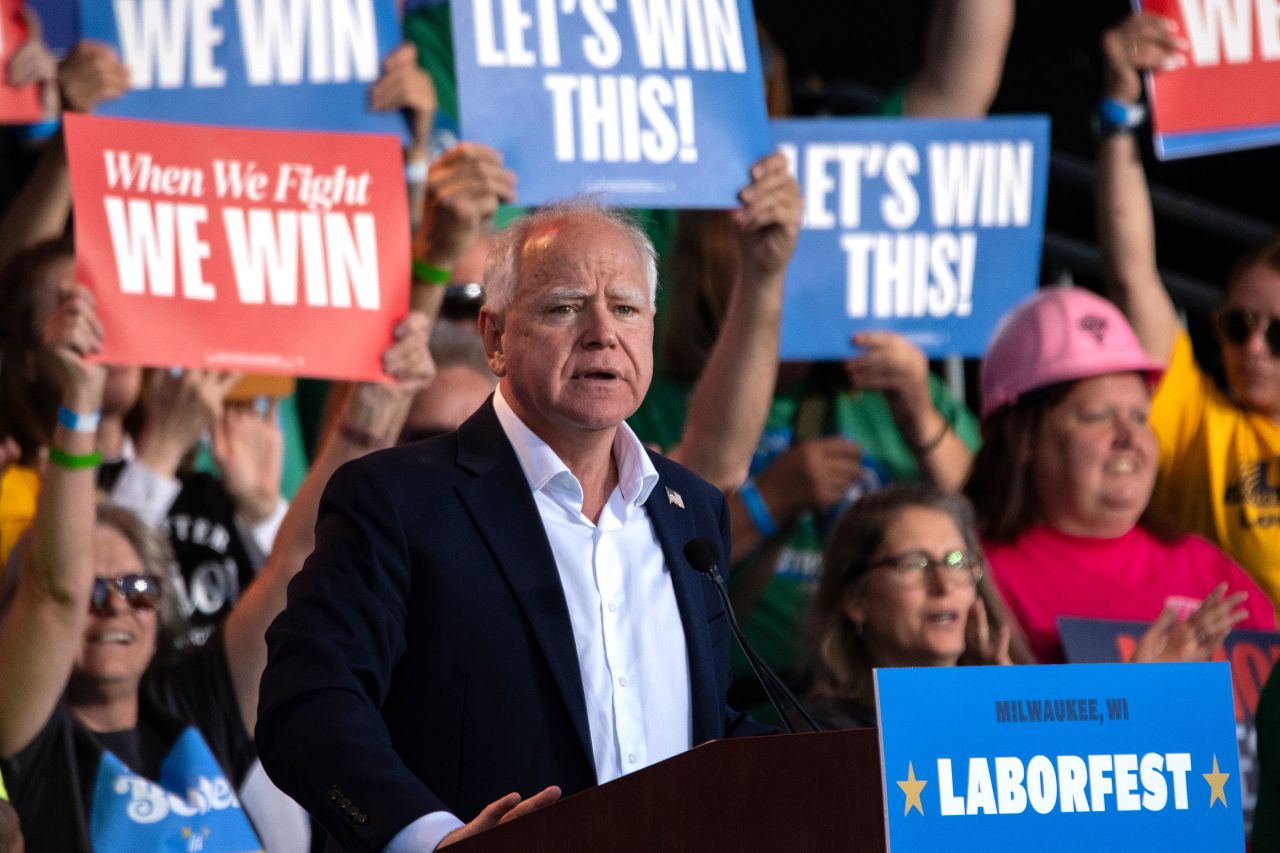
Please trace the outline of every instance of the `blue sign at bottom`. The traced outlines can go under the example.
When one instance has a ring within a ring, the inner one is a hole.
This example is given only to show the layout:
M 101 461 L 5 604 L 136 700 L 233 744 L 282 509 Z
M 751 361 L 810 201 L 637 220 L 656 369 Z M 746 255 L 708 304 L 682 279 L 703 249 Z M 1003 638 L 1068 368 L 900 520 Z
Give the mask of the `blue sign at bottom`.
M 1243 850 L 1244 836 L 1230 671 L 1226 663 L 968 667 L 876 670 L 876 685 L 889 851 L 1092 850 Z

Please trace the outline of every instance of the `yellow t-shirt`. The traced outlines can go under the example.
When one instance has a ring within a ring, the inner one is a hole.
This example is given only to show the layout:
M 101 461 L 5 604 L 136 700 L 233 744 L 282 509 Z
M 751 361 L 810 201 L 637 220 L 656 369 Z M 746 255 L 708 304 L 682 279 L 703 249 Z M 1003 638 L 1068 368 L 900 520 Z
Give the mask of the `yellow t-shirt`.
M 1187 530 L 1209 538 L 1233 557 L 1264 589 L 1274 603 L 1280 604 L 1280 425 L 1260 413 L 1251 412 L 1232 402 L 1196 364 L 1188 335 L 1179 332 L 1167 371 L 1154 395 L 1151 423 L 1159 442 L 1159 475 L 1152 501 L 1153 506 Z
M 11 465 L 0 474 L 0 574 L 2 574 L 10 552 L 23 532 L 28 528 L 34 518 L 39 487 L 39 478 L 35 469 L 27 466 Z

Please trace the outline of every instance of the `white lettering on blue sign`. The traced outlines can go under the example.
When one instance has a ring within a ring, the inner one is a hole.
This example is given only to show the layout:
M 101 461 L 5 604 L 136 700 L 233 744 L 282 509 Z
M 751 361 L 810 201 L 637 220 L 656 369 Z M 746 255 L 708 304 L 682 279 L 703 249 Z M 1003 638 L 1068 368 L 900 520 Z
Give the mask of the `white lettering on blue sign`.
M 377 78 L 379 61 L 373 0 L 235 0 L 245 77 L 252 86 L 316 83 L 370 82 Z M 225 41 L 225 29 L 217 22 L 225 0 L 114 0 L 113 10 L 123 58 L 130 71 L 133 90 L 222 87 L 226 82 L 226 70 L 215 62 L 214 49 Z
M 972 757 L 968 760 L 967 786 L 963 795 L 957 794 L 951 758 L 937 759 L 940 812 L 943 816 L 990 814 L 1023 814 L 1029 807 L 1038 814 L 1063 813 L 1162 811 L 1169 805 L 1171 791 L 1174 810 L 1188 810 L 1187 776 L 1191 769 L 1190 753 L 1163 753 L 1096 755 L 1060 755 L 1054 759 L 1038 754 L 1025 763 L 1018 756 Z

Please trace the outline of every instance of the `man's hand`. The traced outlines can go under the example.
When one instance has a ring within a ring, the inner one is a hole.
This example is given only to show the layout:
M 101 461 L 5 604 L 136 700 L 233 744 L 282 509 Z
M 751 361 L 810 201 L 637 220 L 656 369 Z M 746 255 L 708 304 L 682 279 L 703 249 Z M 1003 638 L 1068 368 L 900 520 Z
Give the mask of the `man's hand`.
M 80 41 L 61 64 L 58 70 L 58 80 L 64 109 L 76 112 L 89 112 L 100 102 L 120 97 L 130 89 L 129 72 L 114 49 L 105 44 L 92 41 Z
M 842 436 L 827 436 L 801 442 L 782 454 L 755 478 L 757 488 L 777 521 L 791 518 L 803 511 L 828 507 L 840 501 L 861 472 L 861 452 L 857 445 Z
M 138 445 L 138 459 L 157 475 L 173 477 L 182 458 L 195 444 L 221 415 L 225 396 L 241 377 L 236 373 L 193 369 L 180 371 L 157 370 L 153 376 L 143 403 L 145 419 Z
M 272 399 L 261 414 L 253 404 L 241 403 L 226 406 L 224 412 L 212 423 L 212 453 L 222 475 L 223 483 L 235 502 L 237 514 L 251 526 L 259 524 L 271 516 L 279 504 L 283 457 L 283 437 L 277 421 L 277 403 Z
M 531 797 L 522 800 L 520 794 L 513 792 L 495 801 L 486 807 L 470 822 L 446 835 L 439 844 L 437 849 L 445 847 L 463 839 L 468 838 L 502 823 L 506 823 L 555 803 L 560 798 L 561 790 L 556 786 L 549 786 Z
M 749 280 L 782 274 L 795 249 L 803 214 L 803 195 L 799 185 L 788 171 L 786 158 L 780 153 L 774 153 L 755 163 L 751 169 L 751 183 L 738 193 L 742 206 L 731 214 L 738 229 L 744 277 Z
M 1225 583 L 1219 583 L 1187 619 L 1179 620 L 1174 607 L 1166 607 L 1148 630 L 1138 639 L 1131 662 L 1185 662 L 1208 661 L 1235 625 L 1248 617 L 1248 613 L 1241 605 L 1248 599 L 1248 592 L 1241 591 L 1227 596 Z
M 1141 71 L 1174 70 L 1186 64 L 1185 52 L 1189 49 L 1189 43 L 1179 35 L 1176 21 L 1151 13 L 1136 13 L 1104 34 L 1102 43 L 1106 66 L 1105 94 L 1123 103 L 1137 103 L 1142 93 Z
M 516 176 L 503 166 L 501 155 L 490 147 L 475 143 L 464 142 L 456 145 L 431 164 L 423 205 L 422 219 L 414 236 L 414 256 L 428 264 L 450 269 L 478 237 L 483 226 L 492 219 L 500 203 L 514 201 Z
M 411 132 L 411 141 L 407 151 L 407 159 L 426 160 L 429 135 L 438 103 L 436 91 L 429 75 L 418 65 L 416 45 L 407 42 L 400 45 L 384 59 L 379 77 L 369 90 L 369 105 L 372 110 L 382 112 L 404 110 L 408 114 Z

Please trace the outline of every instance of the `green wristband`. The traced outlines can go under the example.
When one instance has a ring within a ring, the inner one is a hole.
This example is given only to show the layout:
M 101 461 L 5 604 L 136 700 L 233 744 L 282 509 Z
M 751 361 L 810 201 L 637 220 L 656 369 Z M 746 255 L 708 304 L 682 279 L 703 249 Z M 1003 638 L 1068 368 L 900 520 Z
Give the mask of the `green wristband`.
M 451 277 L 451 271 L 446 269 L 429 264 L 414 258 L 411 265 L 412 277 L 415 282 L 432 285 L 447 285 Z
M 101 453 L 96 450 L 90 453 L 77 455 L 68 453 L 55 447 L 49 446 L 48 451 L 48 461 L 56 466 L 70 470 L 79 470 L 97 467 L 101 462 L 102 458 Z

